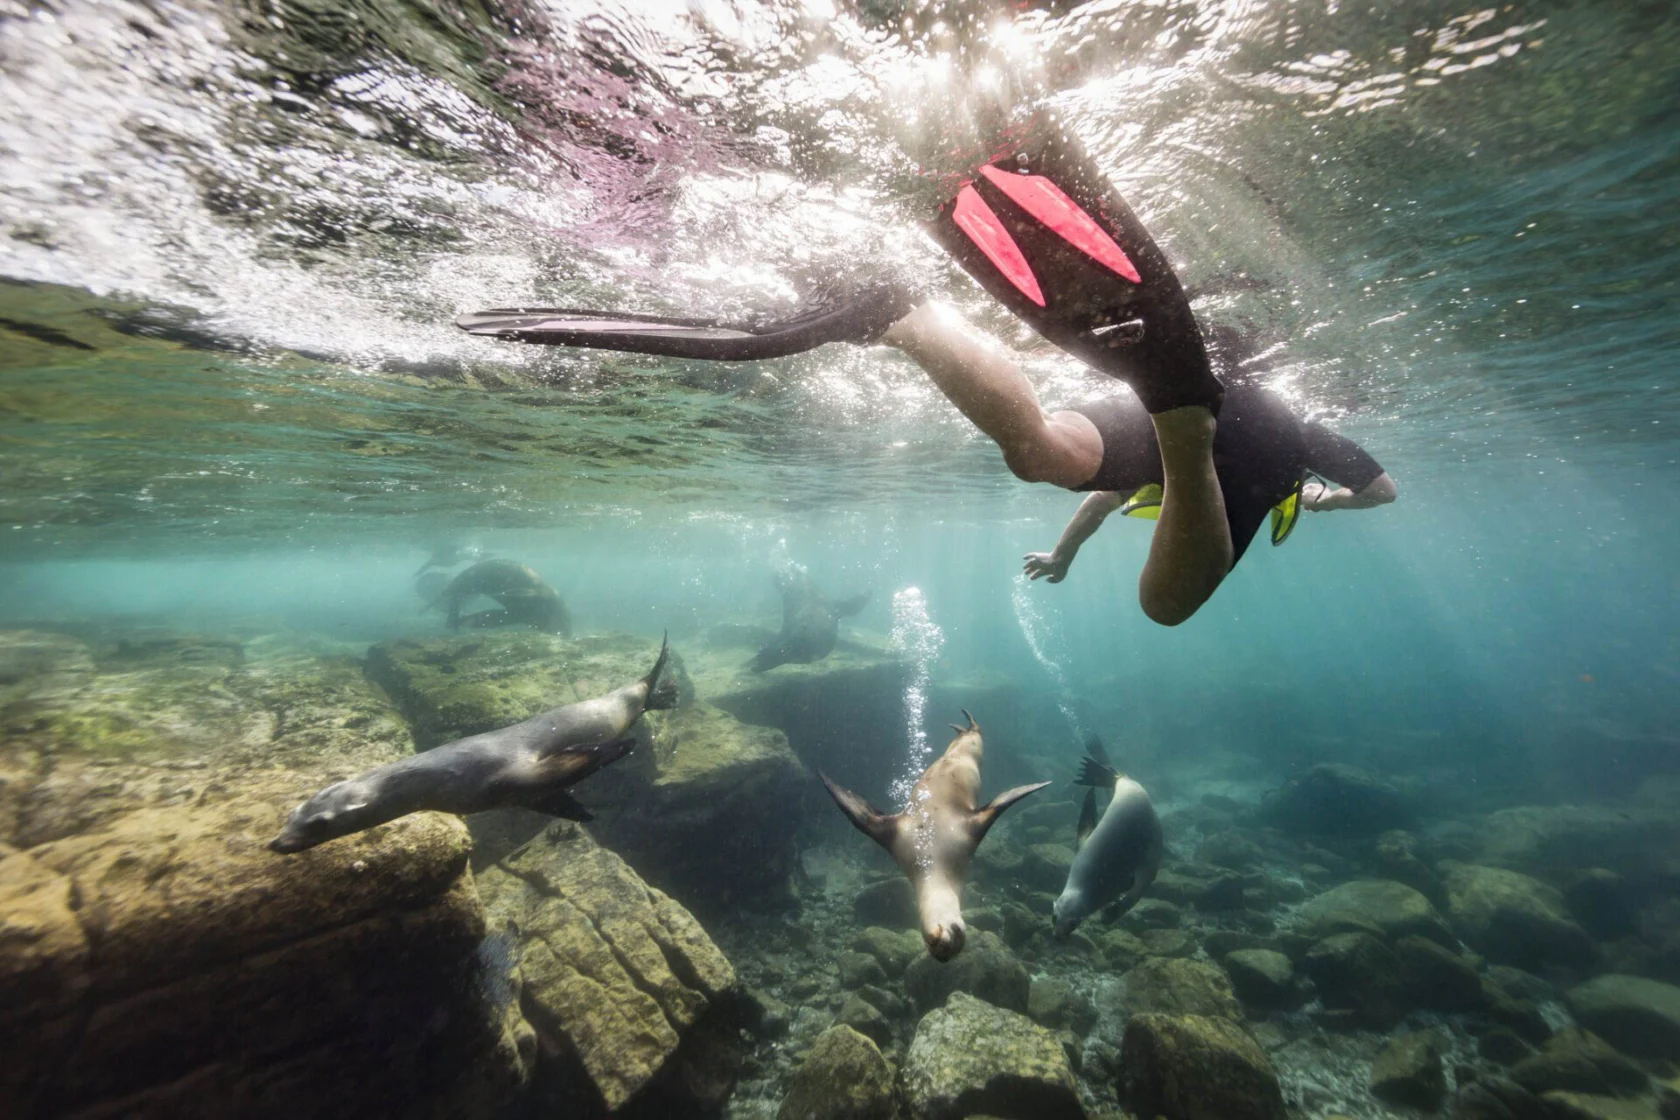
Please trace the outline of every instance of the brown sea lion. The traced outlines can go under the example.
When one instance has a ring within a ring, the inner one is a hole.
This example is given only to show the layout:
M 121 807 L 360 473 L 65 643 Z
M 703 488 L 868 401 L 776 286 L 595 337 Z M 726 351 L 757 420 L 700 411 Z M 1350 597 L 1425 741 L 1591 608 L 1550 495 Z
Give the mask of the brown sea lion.
M 776 573 L 776 581 L 783 598 L 783 625 L 777 640 L 759 650 L 750 665 L 753 672 L 764 672 L 783 664 L 793 663 L 804 664 L 821 660 L 833 651 L 838 639 L 838 624 L 841 619 L 857 614 L 865 607 L 871 595 L 866 592 L 834 604 L 815 584 L 803 568 L 790 564 Z
M 645 711 L 672 708 L 677 704 L 677 683 L 664 677 L 669 657 L 668 645 L 663 645 L 655 665 L 645 677 L 605 695 L 558 708 L 498 730 L 467 737 L 385 765 L 354 778 L 327 786 L 296 808 L 269 847 L 279 853 L 295 853 L 423 809 L 462 814 L 520 806 L 572 820 L 588 821 L 591 815 L 565 790 L 630 751 L 635 741 L 625 736 Z
M 572 628 L 570 614 L 557 592 L 530 568 L 511 560 L 495 559 L 481 562 L 463 570 L 451 580 L 431 605 L 446 607 L 450 629 L 459 629 L 463 624 L 462 608 L 465 603 L 480 595 L 495 600 L 506 614 L 495 618 L 494 625 L 524 624 L 541 631 L 570 637 Z M 477 623 L 482 626 L 492 621 L 485 617 Z
M 916 893 L 922 931 L 930 955 L 943 962 L 960 953 L 966 937 L 961 911 L 961 895 L 975 850 L 1002 812 L 1016 802 L 1051 783 L 1045 782 L 1011 788 L 982 807 L 978 805 L 983 744 L 980 728 L 965 709 L 968 727 L 952 726 L 958 733 L 941 756 L 927 768 L 913 787 L 906 809 L 888 816 L 854 793 L 839 786 L 819 772 L 825 787 L 855 826 L 887 849 L 910 881 Z

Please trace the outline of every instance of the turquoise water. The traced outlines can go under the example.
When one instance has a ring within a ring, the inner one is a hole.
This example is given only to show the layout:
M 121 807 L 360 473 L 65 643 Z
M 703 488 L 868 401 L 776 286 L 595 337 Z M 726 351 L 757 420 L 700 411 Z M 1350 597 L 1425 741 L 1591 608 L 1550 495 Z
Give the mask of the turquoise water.
M 1513 805 L 1626 804 L 1643 782 L 1676 771 L 1680 646 L 1680 8 L 1537 0 L 1484 9 L 1443 2 L 922 5 L 901 3 L 146 3 L 67 1 L 0 12 L 0 630 L 72 634 L 95 647 L 158 631 L 285 640 L 359 659 L 372 644 L 449 635 L 413 580 L 432 548 L 459 541 L 532 566 L 566 600 L 581 634 L 623 633 L 698 650 L 720 624 L 778 625 L 773 558 L 788 555 L 834 596 L 873 593 L 841 633 L 874 650 L 906 626 L 904 595 L 919 590 L 937 647 L 895 649 L 939 690 L 1000 683 L 1021 701 L 1023 741 L 987 743 L 1000 775 L 1066 782 L 1089 733 L 1174 809 L 1211 794 L 1249 803 L 1320 763 L 1351 763 L 1406 785 L 1460 824 Z M 1078 497 L 1020 483 L 909 361 L 894 351 L 833 346 L 778 362 L 731 366 L 495 345 L 457 333 L 449 320 L 476 307 L 528 303 L 715 312 L 793 305 L 813 278 L 886 264 L 950 301 L 1016 356 L 1050 407 L 1116 390 L 1007 318 L 916 229 L 984 104 L 1048 105 L 1076 131 L 1178 263 L 1204 321 L 1244 325 L 1276 349 L 1270 383 L 1299 409 L 1361 442 L 1399 483 L 1399 502 L 1374 511 L 1310 514 L 1282 548 L 1256 544 L 1206 607 L 1181 628 L 1153 626 L 1135 603 L 1150 526 L 1111 520 L 1059 587 L 1022 581 L 1020 555 L 1051 547 Z M 807 866 L 874 866 L 812 782 L 800 844 Z M 0 733 L 7 773 L 34 767 L 41 749 L 20 706 Z M 774 1103 L 791 1060 L 759 1050 L 739 1096 Z M 911 774 L 912 713 L 879 788 Z M 722 921 L 715 933 L 733 956 L 758 927 Z M 1648 908 L 1673 897 L 1673 870 L 1642 884 Z M 1663 910 L 1641 936 L 1661 941 L 1674 914 Z M 1311 1095 L 1290 1100 L 1299 1116 L 1328 1115 Z M 703 915 L 731 905 L 672 892 Z M 924 710 L 926 728 L 941 729 L 957 712 Z M 1358 1094 L 1330 1103 L 1374 1117 Z

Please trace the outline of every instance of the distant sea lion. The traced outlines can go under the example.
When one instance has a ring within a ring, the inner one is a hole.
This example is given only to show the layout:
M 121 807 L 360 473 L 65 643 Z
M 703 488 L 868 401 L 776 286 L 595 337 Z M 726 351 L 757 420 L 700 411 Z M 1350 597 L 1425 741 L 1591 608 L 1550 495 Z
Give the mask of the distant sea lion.
M 781 632 L 776 642 L 759 649 L 751 664 L 753 672 L 763 672 L 785 663 L 811 663 L 826 657 L 837 644 L 839 619 L 858 614 L 871 597 L 867 592 L 832 605 L 802 567 L 788 564 L 776 572 L 776 581 L 782 593 L 784 614 Z
M 485 596 L 498 602 L 505 612 L 505 619 L 495 619 L 495 625 L 524 624 L 541 631 L 570 637 L 572 628 L 570 615 L 559 595 L 531 568 L 511 560 L 498 559 L 484 561 L 465 569 L 451 580 L 432 605 L 447 607 L 450 629 L 459 629 L 463 623 L 462 606 L 476 596 Z M 490 620 L 480 619 L 478 626 Z
M 839 786 L 819 772 L 826 789 L 853 824 L 888 850 L 910 881 L 916 893 L 922 931 L 930 955 L 944 962 L 961 952 L 966 936 L 961 911 L 961 895 L 975 850 L 1002 812 L 1020 799 L 1050 784 L 1046 782 L 1016 787 L 999 795 L 983 807 L 977 807 L 983 746 L 981 730 L 965 709 L 968 728 L 951 725 L 958 733 L 942 756 L 927 768 L 913 788 L 906 809 L 889 817 L 854 793 Z
M 600 697 L 560 707 L 502 729 L 471 736 L 377 768 L 358 777 L 327 786 L 296 808 L 269 847 L 279 853 L 295 853 L 417 811 L 430 810 L 462 814 L 518 806 L 573 820 L 586 821 L 592 817 L 565 789 L 628 753 L 635 741 L 625 735 L 645 711 L 676 707 L 677 683 L 664 677 L 670 652 L 664 643 L 653 669 L 639 680 Z
M 1113 768 L 1099 739 L 1091 736 L 1076 784 L 1088 786 L 1079 821 L 1077 849 L 1063 892 L 1053 905 L 1055 937 L 1067 937 L 1085 917 L 1119 899 L 1119 913 L 1130 910 L 1142 897 L 1159 871 L 1163 846 L 1161 825 L 1145 789 Z M 1113 795 L 1099 822 L 1096 811 L 1097 788 L 1111 789 Z
M 433 549 L 428 558 L 416 572 L 417 577 L 429 569 L 453 567 L 458 564 L 482 560 L 485 556 L 485 550 L 479 545 L 452 543 L 443 544 Z

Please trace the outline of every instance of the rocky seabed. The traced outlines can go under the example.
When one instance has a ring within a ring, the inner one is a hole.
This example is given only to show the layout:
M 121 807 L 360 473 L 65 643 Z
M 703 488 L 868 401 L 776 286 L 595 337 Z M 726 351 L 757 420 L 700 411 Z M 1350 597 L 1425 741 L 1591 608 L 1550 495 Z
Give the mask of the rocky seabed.
M 968 946 L 944 965 L 923 950 L 909 892 L 882 852 L 851 832 L 813 781 L 816 767 L 878 800 L 897 771 L 906 667 L 862 637 L 815 665 L 744 672 L 760 633 L 727 626 L 678 644 L 683 706 L 644 719 L 633 755 L 575 790 L 597 817 L 588 827 L 509 810 L 467 820 L 424 812 L 285 858 L 265 848 L 291 807 L 331 780 L 623 684 L 648 670 L 656 643 L 620 635 L 469 634 L 343 647 L 298 634 L 214 635 L 46 626 L 0 632 L 0 1116 L 168 1116 L 729 1117 L 758 1120 L 1134 1117 L 1197 1120 L 1442 1116 L 1473 1120 L 1675 1120 L 1680 1108 L 1680 776 L 1655 776 L 1625 805 L 1479 804 L 1343 765 L 1320 765 L 1249 801 L 1211 794 L 1162 804 L 1169 856 L 1148 898 L 1128 914 L 1097 914 L 1064 942 L 1050 938 L 1049 911 L 1071 861 L 1076 806 L 1052 788 L 1008 813 L 979 850 L 965 903 Z M 1052 773 L 1059 745 L 1034 742 L 1023 699 L 1004 681 L 940 685 L 987 726 L 987 789 Z

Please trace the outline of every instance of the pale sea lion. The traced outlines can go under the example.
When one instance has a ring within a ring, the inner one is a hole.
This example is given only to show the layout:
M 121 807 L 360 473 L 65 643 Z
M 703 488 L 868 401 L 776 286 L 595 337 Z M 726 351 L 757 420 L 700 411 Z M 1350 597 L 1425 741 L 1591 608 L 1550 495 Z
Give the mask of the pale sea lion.
M 464 570 L 452 579 L 431 605 L 446 607 L 450 629 L 458 629 L 463 625 L 462 606 L 475 597 L 482 596 L 495 600 L 505 612 L 505 621 L 498 619 L 495 624 L 524 624 L 541 631 L 570 637 L 572 628 L 570 614 L 559 595 L 531 568 L 511 560 L 497 559 L 480 562 Z
M 665 676 L 669 655 L 668 644 L 663 644 L 654 668 L 643 678 L 600 697 L 560 707 L 505 728 L 460 739 L 326 787 L 296 808 L 269 847 L 276 852 L 295 853 L 420 810 L 465 814 L 510 807 L 522 807 L 582 822 L 592 818 L 565 790 L 629 752 L 635 741 L 625 736 L 645 711 L 676 707 L 677 683 Z
M 754 672 L 762 672 L 786 663 L 811 663 L 822 659 L 832 652 L 838 640 L 838 624 L 841 619 L 860 613 L 871 597 L 867 592 L 832 604 L 801 566 L 788 564 L 776 572 L 776 581 L 783 597 L 783 621 L 777 641 L 760 649 L 750 665 Z
M 961 952 L 966 936 L 961 911 L 961 895 L 975 850 L 1004 809 L 1051 783 L 1045 782 L 1011 788 L 981 808 L 978 803 L 983 745 L 980 728 L 965 710 L 968 728 L 951 725 L 958 733 L 941 756 L 924 771 L 912 790 L 907 807 L 898 814 L 887 816 L 856 794 L 841 787 L 819 772 L 826 788 L 853 824 L 888 850 L 915 889 L 924 940 L 932 957 L 945 962 Z
M 1131 909 L 1142 897 L 1158 873 L 1163 851 L 1162 828 L 1146 790 L 1112 766 L 1100 741 L 1092 735 L 1076 783 L 1088 787 L 1079 820 L 1077 849 L 1063 892 L 1053 905 L 1055 937 L 1067 937 L 1084 918 L 1118 899 L 1119 914 Z M 1097 788 L 1111 789 L 1112 796 L 1099 821 L 1096 810 Z

